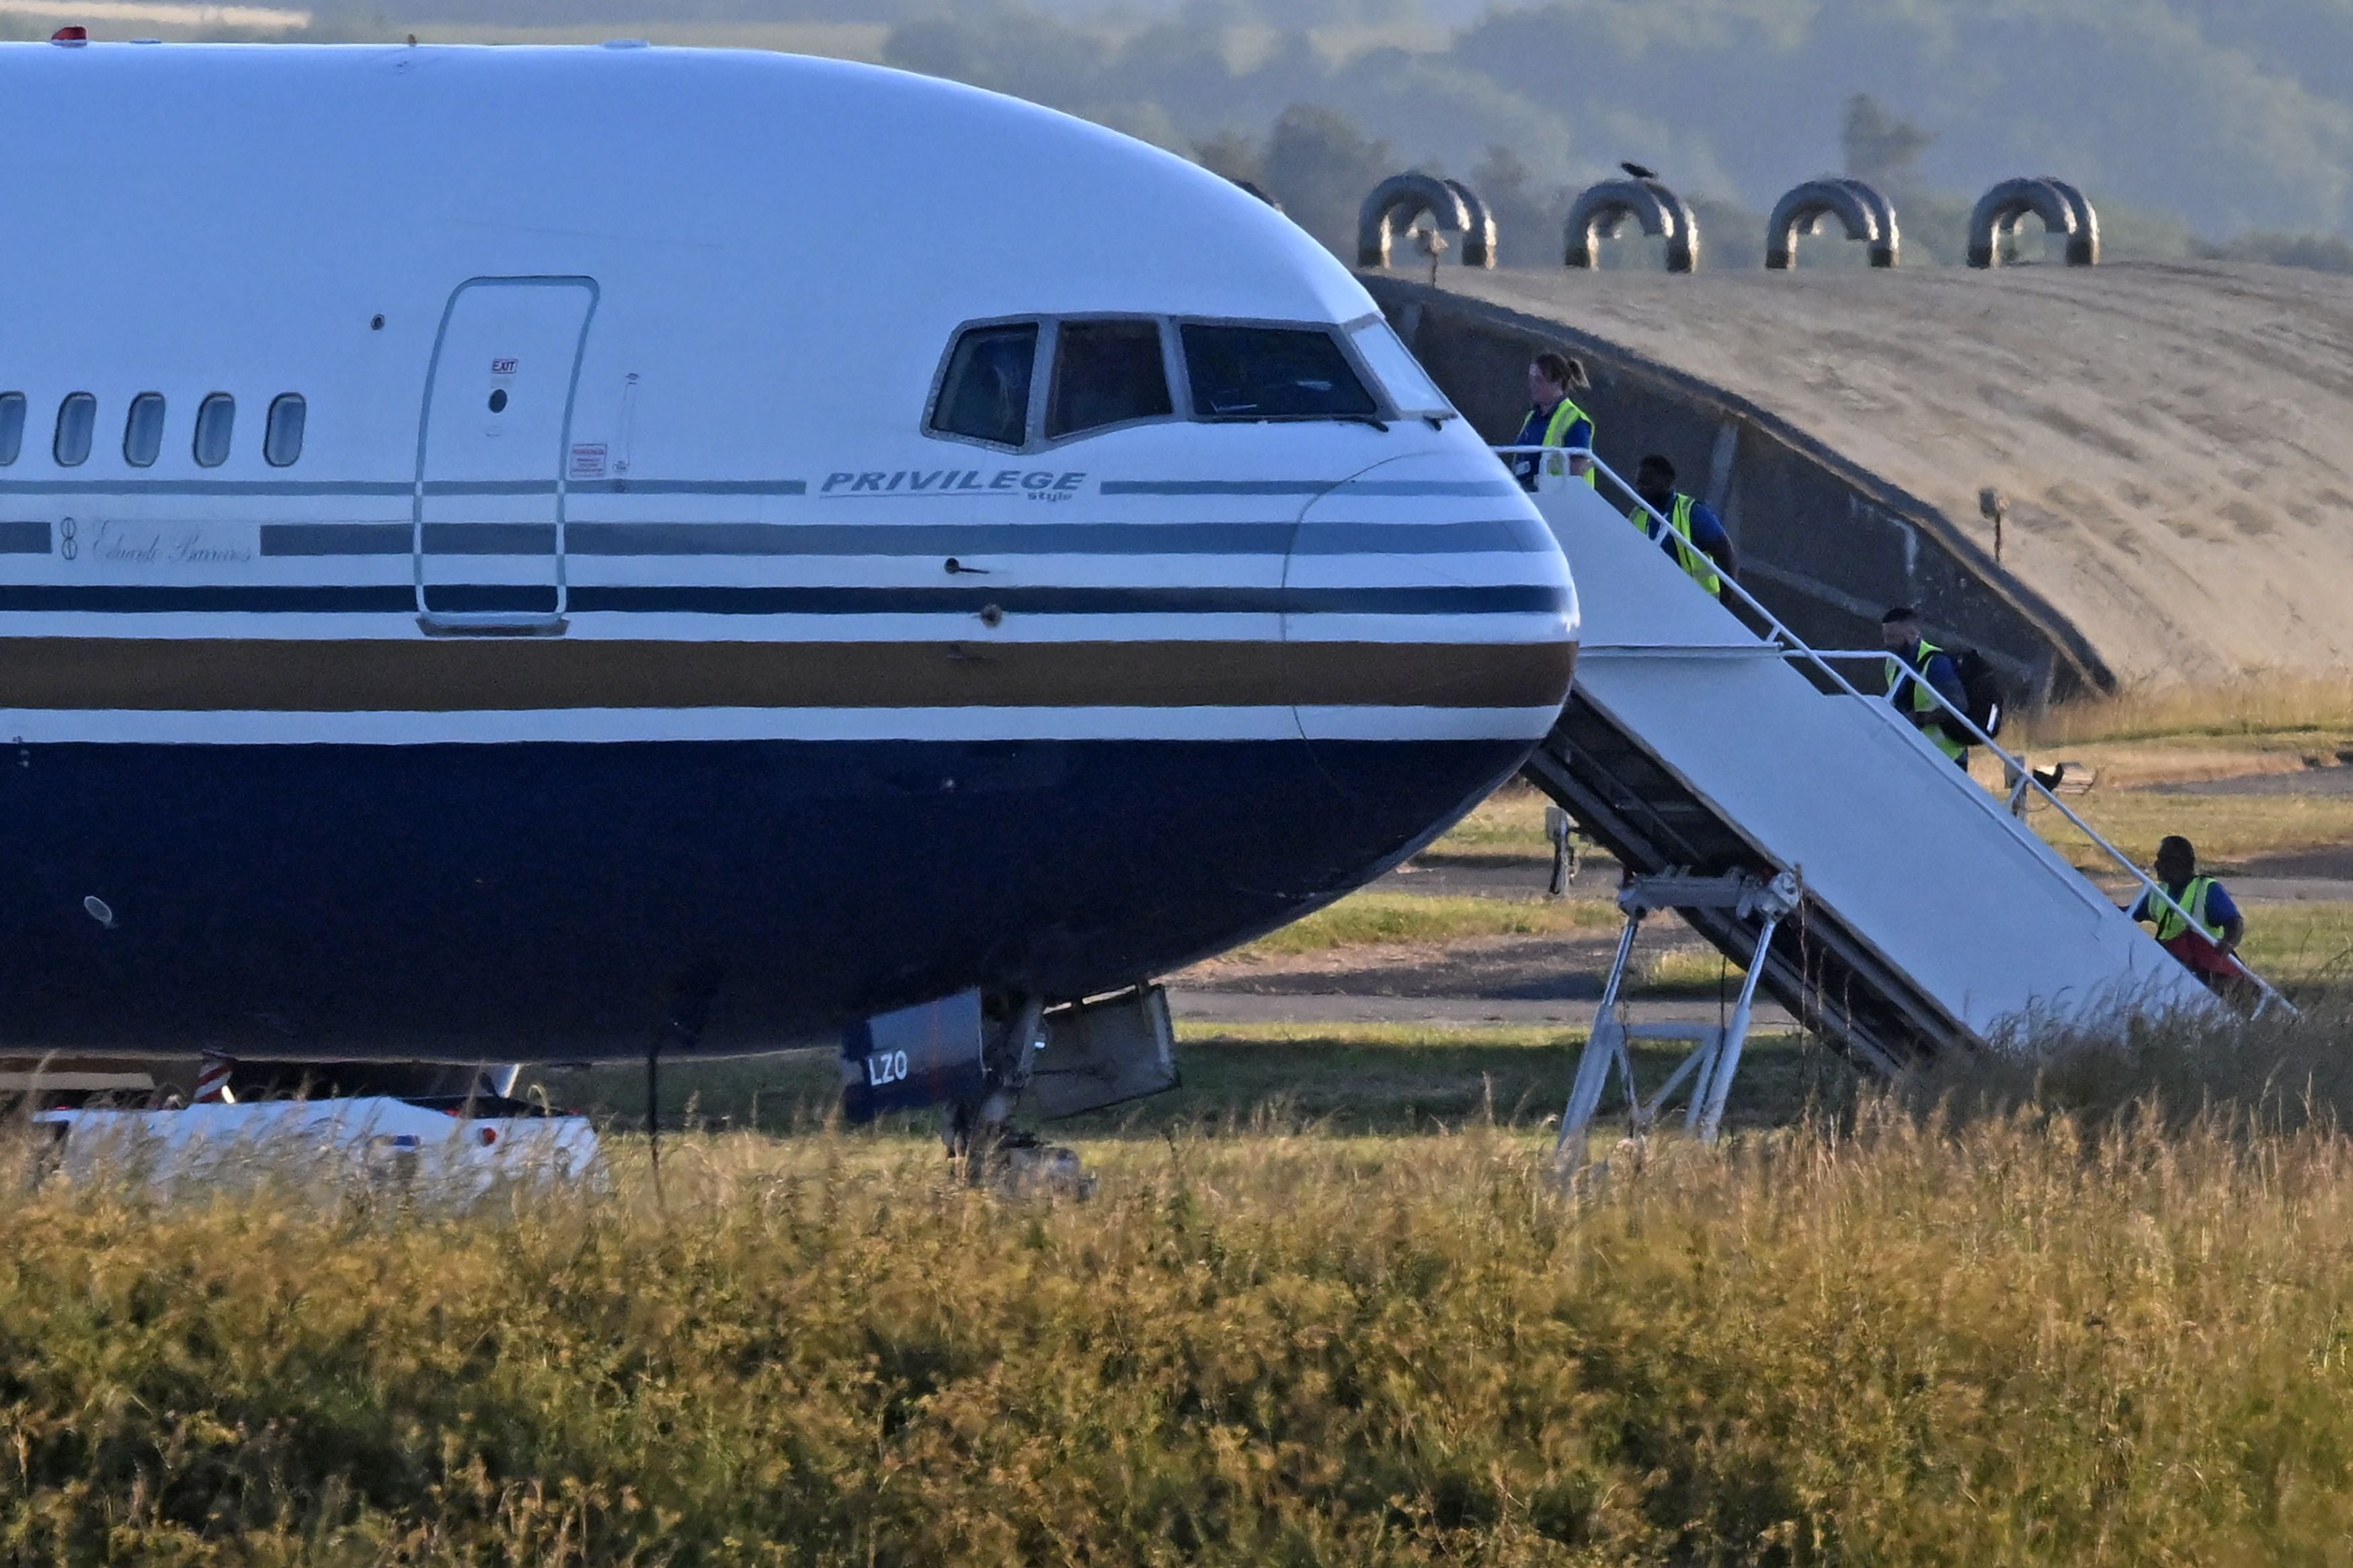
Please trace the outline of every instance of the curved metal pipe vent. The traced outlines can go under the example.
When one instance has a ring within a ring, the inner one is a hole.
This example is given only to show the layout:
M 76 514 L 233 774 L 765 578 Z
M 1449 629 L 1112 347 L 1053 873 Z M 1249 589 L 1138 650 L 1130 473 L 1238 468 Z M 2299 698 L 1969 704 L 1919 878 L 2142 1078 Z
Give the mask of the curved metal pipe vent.
M 1495 249 L 1493 219 L 1483 203 L 1462 183 L 1414 172 L 1391 176 L 1377 186 L 1361 205 L 1358 225 L 1358 266 L 1366 268 L 1388 268 L 1396 233 L 1426 214 L 1438 229 L 1460 235 L 1462 261 L 1467 266 L 1493 267 Z
M 1599 241 L 1618 236 L 1630 216 L 1640 225 L 1642 234 L 1666 241 L 1666 270 L 1677 274 L 1695 271 L 1701 252 L 1697 222 L 1687 203 L 1655 180 L 1618 179 L 1600 182 L 1579 194 L 1570 209 L 1564 226 L 1564 261 L 1568 268 L 1597 268 Z
M 2058 192 L 2075 217 L 2075 231 L 2066 251 L 2066 264 L 2084 266 L 2096 265 L 2100 258 L 2100 239 L 2096 212 L 2080 190 L 2071 184 L 2052 176 L 2042 176 L 2042 181 Z
M 2047 177 L 2005 179 L 1989 190 L 1974 207 L 1969 220 L 1968 266 L 1984 269 L 1997 265 L 2000 242 L 2013 237 L 2018 223 L 2030 213 L 2041 219 L 2047 230 L 2065 236 L 2065 263 L 2070 266 L 2094 266 L 2100 254 L 2096 213 L 2078 189 L 2065 182 Z
M 1837 217 L 1850 240 L 1866 245 L 1872 268 L 1894 268 L 1897 263 L 1900 243 L 1894 209 L 1875 189 L 1861 180 L 1825 178 L 1802 183 L 1780 197 L 1768 219 L 1765 263 L 1767 269 L 1784 270 L 1795 267 L 1798 240 L 1800 235 L 1817 233 L 1824 217 Z
M 1497 242 L 1495 223 L 1491 211 L 1474 190 L 1462 182 L 1450 177 L 1443 182 L 1462 202 L 1469 223 L 1465 235 L 1462 256 L 1463 265 L 1490 268 L 1497 266 Z

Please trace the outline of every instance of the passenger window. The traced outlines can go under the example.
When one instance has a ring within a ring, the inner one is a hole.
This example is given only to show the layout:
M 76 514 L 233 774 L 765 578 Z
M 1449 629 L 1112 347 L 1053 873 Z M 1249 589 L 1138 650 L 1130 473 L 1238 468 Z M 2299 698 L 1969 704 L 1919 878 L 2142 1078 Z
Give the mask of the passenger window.
M 302 448 L 307 410 L 305 399 L 300 395 L 285 394 L 273 400 L 268 411 L 262 452 L 267 462 L 275 467 L 290 467 L 299 459 Z
M 1067 321 L 1060 326 L 1045 434 L 1051 438 L 1116 424 L 1173 414 L 1157 321 Z
M 1376 416 L 1378 406 L 1330 333 L 1323 330 L 1186 324 L 1180 331 L 1195 416 L 1204 418 L 1238 419 L 1362 418 Z
M 0 394 L 0 467 L 13 465 L 20 456 L 26 415 L 26 398 L 22 393 Z
M 231 453 L 236 409 L 235 400 L 230 395 L 216 393 L 206 397 L 199 405 L 195 426 L 193 454 L 195 462 L 203 468 L 215 468 L 224 464 Z
M 87 393 L 76 393 L 68 395 L 60 404 L 53 443 L 53 455 L 58 466 L 76 467 L 86 461 L 91 451 L 95 429 L 96 402 L 94 395 Z
M 143 393 L 132 398 L 127 416 L 123 441 L 123 452 L 126 462 L 132 467 L 145 468 L 153 466 L 160 453 L 166 410 L 165 399 L 160 393 Z
M 957 339 L 930 425 L 933 430 L 1011 447 L 1024 445 L 1039 327 L 1034 322 L 969 329 Z

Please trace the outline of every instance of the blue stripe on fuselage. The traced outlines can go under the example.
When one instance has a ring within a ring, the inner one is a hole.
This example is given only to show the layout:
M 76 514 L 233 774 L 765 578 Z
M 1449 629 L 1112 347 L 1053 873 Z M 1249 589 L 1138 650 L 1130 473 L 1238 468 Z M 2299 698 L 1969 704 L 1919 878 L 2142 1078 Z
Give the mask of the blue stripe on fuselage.
M 912 556 L 964 554 L 1176 555 L 1282 555 L 1302 531 L 1293 522 L 886 524 L 882 525 L 574 521 L 565 526 L 565 552 L 584 556 Z M 1533 517 L 1413 523 L 1319 522 L 1297 539 L 1296 549 L 1314 554 L 1547 552 L 1554 547 L 1542 523 Z M 416 547 L 414 524 L 379 523 L 262 523 L 261 554 L 272 558 L 409 554 Z M 555 547 L 553 523 L 426 524 L 428 554 L 548 553 Z
M 1210 497 L 1273 495 L 1321 497 L 1329 494 L 1376 497 L 1501 497 L 1518 493 L 1516 483 L 1505 477 L 1490 479 L 1374 480 L 1370 479 L 1310 480 L 1103 480 L 1102 494 Z
M 413 479 L 385 480 L 269 479 L 236 480 L 158 479 L 0 479 L 0 496 L 96 495 L 205 497 L 411 497 L 418 488 Z M 606 479 L 480 481 L 477 480 L 431 480 L 424 488 L 435 496 L 547 494 L 561 489 L 574 495 L 670 495 L 792 497 L 807 494 L 807 482 L 799 479 Z
M 726 614 L 810 614 L 976 613 L 992 605 L 1009 615 L 1326 613 L 1368 615 L 1564 614 L 1570 595 L 1554 584 L 1505 584 L 1493 586 L 1274 588 L 1222 587 L 1153 588 L 997 587 L 956 588 L 707 587 L 575 586 L 568 600 L 575 610 L 661 611 Z
M 1556 584 L 1532 584 L 1487 586 L 1271 588 L 1225 587 L 902 587 L 574 586 L 568 605 L 575 612 L 836 616 L 909 614 L 976 614 L 992 605 L 1008 615 L 1055 615 L 1316 613 L 1368 615 L 1565 614 L 1571 598 Z M 0 584 L 0 612 L 170 613 L 174 612 L 397 614 L 416 609 L 415 589 L 407 585 L 265 585 Z M 432 584 L 436 595 L 466 590 L 467 584 Z M 511 591 L 531 585 L 477 584 Z

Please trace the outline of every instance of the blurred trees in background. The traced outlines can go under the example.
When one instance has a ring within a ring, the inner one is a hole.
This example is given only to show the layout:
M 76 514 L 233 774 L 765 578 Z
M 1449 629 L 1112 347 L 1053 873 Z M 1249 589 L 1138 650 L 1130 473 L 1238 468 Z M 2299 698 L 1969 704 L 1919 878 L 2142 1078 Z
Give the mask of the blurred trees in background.
M 1571 0 L 1487 5 L 1481 0 L 314 0 L 313 36 L 548 36 L 605 24 L 654 36 L 847 54 L 1012 93 L 1098 121 L 1262 185 L 1326 244 L 1351 250 L 1355 205 L 1378 176 L 1413 166 L 1471 179 L 1497 211 L 1507 264 L 1551 263 L 1568 195 L 1630 158 L 1651 166 L 1702 209 L 1716 259 L 1761 249 L 1761 214 L 1793 183 L 1839 170 L 1875 181 L 1901 204 L 1907 260 L 1957 262 L 1968 203 L 1993 181 L 2018 174 L 2063 174 L 2098 203 L 2111 256 L 2225 254 L 2343 268 L 2353 257 L 2353 0 Z M 1807 253 L 1829 263 L 1842 247 L 1826 240 Z

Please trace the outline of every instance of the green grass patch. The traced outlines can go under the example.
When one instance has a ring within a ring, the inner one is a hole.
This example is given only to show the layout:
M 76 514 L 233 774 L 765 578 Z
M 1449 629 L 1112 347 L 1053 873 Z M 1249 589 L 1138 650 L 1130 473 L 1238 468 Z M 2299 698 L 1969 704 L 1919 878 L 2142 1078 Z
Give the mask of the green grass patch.
M 738 1058 L 666 1060 L 659 1067 L 661 1121 L 665 1128 L 710 1131 L 757 1130 L 779 1133 L 807 1133 L 821 1130 L 837 1111 L 841 1093 L 838 1046 Z M 643 1063 L 609 1063 L 581 1067 L 526 1067 L 516 1092 L 545 1100 L 551 1107 L 620 1126 L 641 1129 L 647 1112 L 646 1071 Z
M 1361 1047 L 1417 1047 L 1440 1041 L 1472 1041 L 1493 1047 L 1546 1048 L 1583 1039 L 1585 1029 L 1540 1026 L 1489 1024 L 1370 1023 L 1325 1024 L 1288 1022 L 1231 1024 L 1205 1020 L 1177 1019 L 1175 1029 L 1180 1046 L 1208 1043 L 1272 1046 L 1305 1044 L 1339 1044 Z
M 1519 935 L 1563 935 L 1617 928 L 1624 919 L 1612 902 L 1596 899 L 1525 900 L 1366 891 L 1356 893 L 1236 951 L 1242 958 L 1297 955 L 1366 944 L 1453 942 L 1471 938 Z
M 2249 926 L 2242 951 L 2251 963 L 2271 979 L 2300 982 L 2341 982 L 2353 978 L 2353 904 L 2328 902 L 2298 902 L 2242 907 Z
M 1559 1112 L 1587 1029 L 1478 1025 L 1216 1025 L 1180 1024 L 1177 1059 L 1183 1082 L 1170 1092 L 1050 1125 L 1056 1139 L 1159 1137 L 1191 1129 L 1316 1129 L 1335 1134 L 1397 1136 L 1488 1121 L 1505 1126 L 1530 1126 Z M 664 1126 L 713 1131 L 753 1129 L 810 1136 L 825 1130 L 839 1102 L 839 1078 L 830 1051 L 726 1061 L 670 1063 L 663 1068 Z M 1797 1034 L 1753 1036 L 1732 1107 L 1736 1121 L 1786 1125 L 1813 1106 L 1846 1104 L 1854 1093 L 1854 1073 L 1841 1059 Z M 617 1066 L 533 1073 L 553 1102 L 626 1130 L 644 1124 L 643 1068 Z M 1682 1058 L 1678 1047 L 1637 1050 L 1637 1079 L 1654 1088 Z M 886 1132 L 923 1140 L 936 1138 L 936 1117 L 925 1113 L 890 1120 Z
M 1545 829 L 1547 798 L 1516 776 L 1476 807 L 1425 852 L 1459 859 L 1503 862 L 1549 861 L 1553 848 Z
M 1736 998 L 1745 971 L 1711 947 L 1679 946 L 1643 952 L 1638 948 L 1631 995 L 1691 1000 L 1723 1000 L 1727 1005 Z
M 2260 857 L 2353 843 L 2353 795 L 2282 794 L 2203 795 L 2149 790 L 2096 791 L 2068 800 L 2076 814 L 2138 866 L 2147 867 L 2162 837 L 2176 833 L 2192 839 L 2203 865 L 2224 873 Z M 2054 809 L 2040 805 L 2029 813 L 2031 826 L 2073 864 L 2097 876 L 2116 875 L 2116 863 Z
M 1056 1138 L 1166 1133 L 1184 1127 L 1316 1129 L 1326 1133 L 1404 1135 L 1479 1125 L 1533 1128 L 1558 1116 L 1588 1030 L 1544 1030 L 1504 1026 L 1276 1026 L 1201 1032 L 1181 1043 L 1179 1061 L 1186 1083 L 1175 1093 L 1053 1127 Z M 1784 1033 L 1752 1037 L 1731 1108 L 1735 1121 L 1746 1125 L 1790 1124 L 1813 1108 L 1841 1108 L 1852 1102 L 1857 1080 L 1849 1064 L 1802 1036 Z M 1653 1090 L 1683 1058 L 1681 1047 L 1639 1047 L 1633 1054 L 1638 1082 Z M 1620 1108 L 1613 1098 L 1605 1107 L 1614 1123 Z

